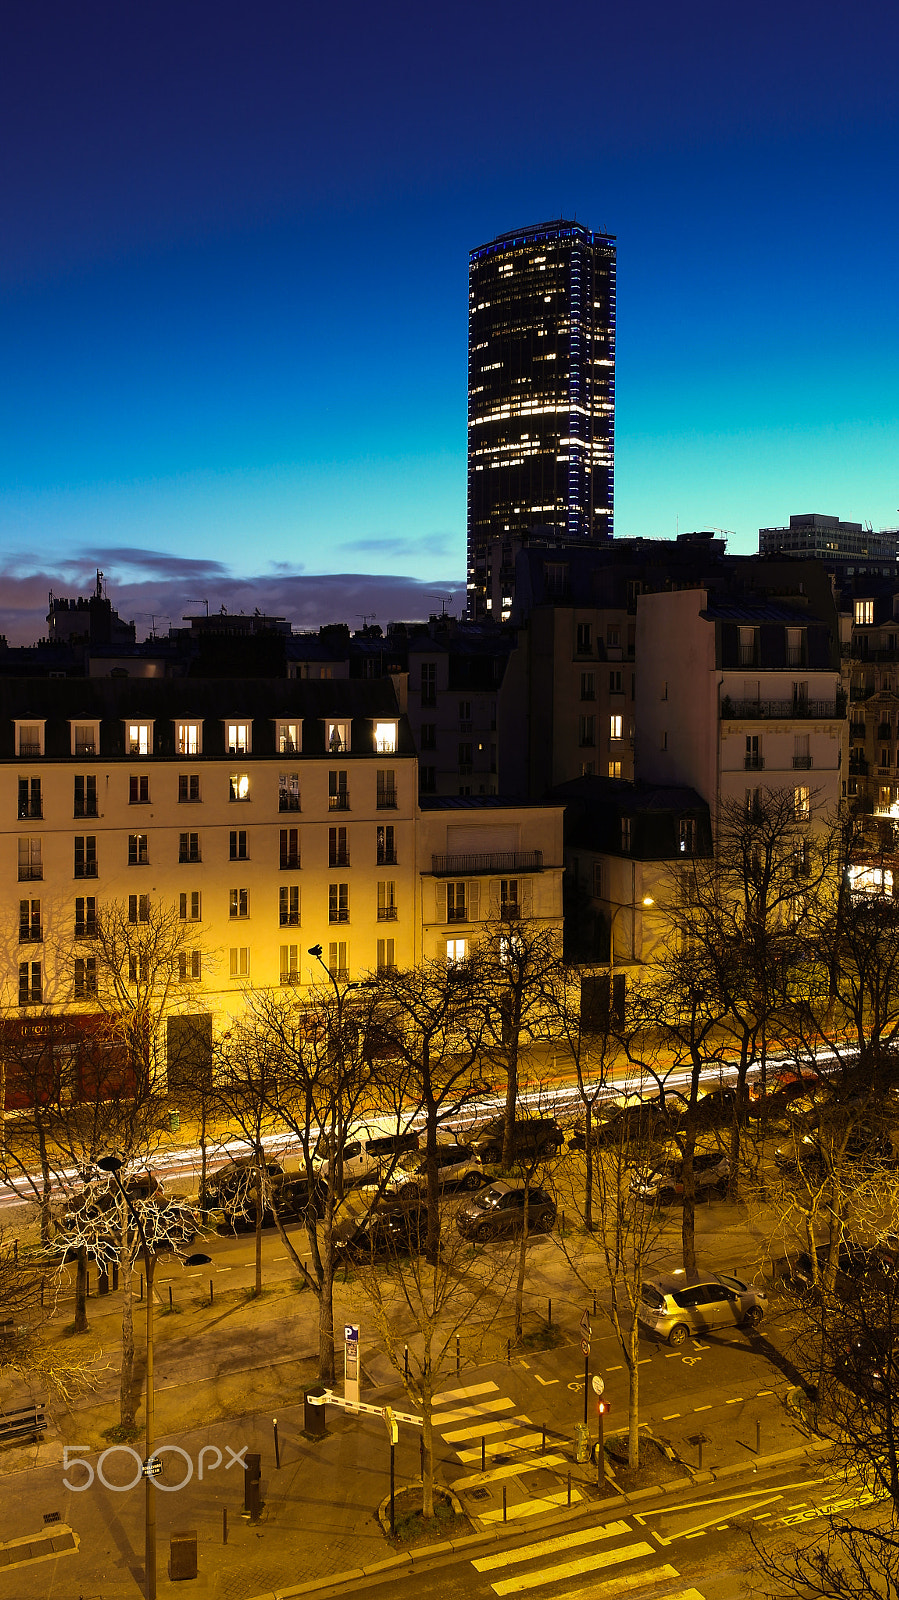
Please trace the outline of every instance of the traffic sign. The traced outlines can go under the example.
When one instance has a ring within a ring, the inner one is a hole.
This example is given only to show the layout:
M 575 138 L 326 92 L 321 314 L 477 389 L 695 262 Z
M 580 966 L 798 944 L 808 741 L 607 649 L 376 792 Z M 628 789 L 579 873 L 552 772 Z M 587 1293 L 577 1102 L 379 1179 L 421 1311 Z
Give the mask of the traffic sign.
M 592 1387 L 595 1394 L 599 1396 L 603 1394 L 604 1390 L 604 1381 L 600 1376 L 596 1375 L 592 1378 Z
M 591 1347 L 589 1339 L 582 1339 L 581 1344 L 582 1354 L 586 1357 L 590 1355 Z
M 586 1339 L 589 1339 L 591 1335 L 591 1325 L 588 1311 L 585 1310 L 580 1322 L 580 1328 Z
M 385 1405 L 382 1409 L 382 1413 L 388 1432 L 390 1443 L 394 1446 L 398 1441 L 398 1426 L 393 1409 L 389 1405 Z
M 359 1329 L 358 1325 L 345 1325 L 344 1331 L 345 1333 L 345 1341 L 347 1344 L 358 1343 L 359 1335 Z
M 162 1471 L 163 1464 L 161 1458 L 154 1456 L 144 1462 L 142 1470 L 144 1477 L 151 1478 L 158 1476 Z

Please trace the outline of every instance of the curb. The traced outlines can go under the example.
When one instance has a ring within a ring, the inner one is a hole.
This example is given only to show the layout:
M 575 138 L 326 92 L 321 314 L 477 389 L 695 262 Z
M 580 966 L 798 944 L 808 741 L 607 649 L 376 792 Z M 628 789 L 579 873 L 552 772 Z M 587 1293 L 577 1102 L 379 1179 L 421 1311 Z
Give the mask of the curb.
M 366 1566 L 319 1578 L 300 1585 L 269 1591 L 253 1596 L 251 1600 L 297 1600 L 303 1596 L 324 1592 L 369 1579 L 374 1585 L 400 1572 L 423 1568 L 430 1557 L 437 1557 L 436 1565 L 450 1565 L 455 1561 L 468 1558 L 472 1549 L 494 1543 L 503 1538 L 520 1537 L 522 1530 L 507 1523 L 485 1531 L 405 1552 Z M 622 1512 L 626 1507 L 690 1488 L 697 1484 L 714 1483 L 721 1479 L 755 1474 L 760 1468 L 775 1467 L 833 1449 L 833 1441 L 827 1439 L 759 1457 L 752 1462 L 743 1462 L 673 1480 L 663 1486 L 655 1486 L 590 1502 L 588 1511 L 602 1515 L 613 1511 Z M 582 1503 L 573 1507 L 555 1508 L 542 1515 L 527 1520 L 527 1531 L 547 1528 L 582 1518 L 586 1512 Z

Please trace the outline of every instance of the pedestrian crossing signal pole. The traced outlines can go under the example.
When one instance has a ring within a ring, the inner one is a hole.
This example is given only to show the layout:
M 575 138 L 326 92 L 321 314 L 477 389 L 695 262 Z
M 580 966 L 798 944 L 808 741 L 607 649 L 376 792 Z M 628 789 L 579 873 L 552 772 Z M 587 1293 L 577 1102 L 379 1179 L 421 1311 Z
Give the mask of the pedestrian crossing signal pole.
M 604 1393 L 604 1380 L 596 1374 L 592 1381 L 593 1391 L 597 1397 L 598 1433 L 596 1450 L 597 1454 L 597 1484 L 600 1489 L 605 1487 L 604 1428 L 604 1418 L 610 1409 L 609 1402 L 602 1397 Z

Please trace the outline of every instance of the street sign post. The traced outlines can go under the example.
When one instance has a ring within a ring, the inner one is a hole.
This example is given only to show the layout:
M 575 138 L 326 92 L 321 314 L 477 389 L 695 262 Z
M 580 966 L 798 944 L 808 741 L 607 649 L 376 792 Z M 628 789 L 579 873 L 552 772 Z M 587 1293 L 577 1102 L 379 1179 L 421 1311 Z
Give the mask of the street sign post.
M 586 1339 L 591 1338 L 591 1325 L 588 1311 L 585 1309 L 580 1322 L 580 1327 L 583 1334 Z
M 360 1399 L 359 1333 L 359 1325 L 344 1325 L 345 1343 L 344 1347 L 345 1359 L 345 1381 L 344 1385 L 345 1399 L 351 1403 L 358 1404 Z

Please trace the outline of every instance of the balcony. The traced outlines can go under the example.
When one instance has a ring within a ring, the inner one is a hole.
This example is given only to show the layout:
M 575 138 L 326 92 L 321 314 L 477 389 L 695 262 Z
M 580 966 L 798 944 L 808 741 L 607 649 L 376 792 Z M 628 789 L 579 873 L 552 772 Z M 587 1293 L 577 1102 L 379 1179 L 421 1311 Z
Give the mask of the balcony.
M 478 854 L 433 854 L 431 871 L 434 876 L 466 876 L 493 873 L 506 873 L 535 872 L 543 870 L 543 851 L 537 850 L 528 852 L 509 851 Z
M 763 755 L 756 753 L 746 754 L 744 758 L 744 766 L 746 770 L 763 770 L 765 765 L 765 759 Z
M 396 788 L 379 788 L 377 791 L 377 798 L 376 803 L 377 809 L 397 809 L 397 793 Z
M 74 752 L 76 757 L 81 756 L 94 756 L 96 753 L 96 746 L 94 741 L 77 741 L 76 739 Z
M 838 715 L 836 700 L 776 700 L 772 699 L 736 700 L 726 696 L 721 701 L 720 714 L 723 719 L 742 720 L 779 720 L 836 719 Z
M 19 756 L 39 757 L 42 753 L 40 742 L 19 741 L 18 752 Z
M 868 760 L 863 756 L 854 752 L 850 754 L 849 767 L 849 771 L 850 775 L 859 776 L 865 776 L 868 772 Z
M 794 754 L 792 760 L 793 770 L 810 770 L 813 765 L 813 757 L 809 754 Z
M 329 794 L 329 811 L 349 811 L 349 798 L 347 790 L 334 794 Z
M 291 852 L 288 851 L 281 854 L 280 861 L 280 870 L 299 870 L 301 866 L 301 860 L 299 851 Z
M 387 921 L 395 921 L 397 918 L 397 909 L 394 905 L 393 906 L 379 907 L 377 913 L 377 918 L 378 922 Z

